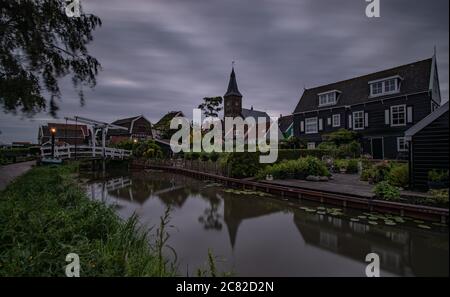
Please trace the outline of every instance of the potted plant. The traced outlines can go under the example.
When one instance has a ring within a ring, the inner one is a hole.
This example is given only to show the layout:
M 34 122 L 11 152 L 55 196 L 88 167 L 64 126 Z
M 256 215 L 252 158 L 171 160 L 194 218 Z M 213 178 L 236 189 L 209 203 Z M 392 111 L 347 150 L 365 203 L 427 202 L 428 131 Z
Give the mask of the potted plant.
M 335 163 L 335 167 L 340 171 L 337 171 L 343 174 L 347 172 L 347 165 L 348 165 L 346 160 L 336 160 Z
M 439 189 L 448 188 L 449 186 L 449 171 L 447 170 L 440 170 L 434 169 L 428 172 L 428 187 L 431 189 Z

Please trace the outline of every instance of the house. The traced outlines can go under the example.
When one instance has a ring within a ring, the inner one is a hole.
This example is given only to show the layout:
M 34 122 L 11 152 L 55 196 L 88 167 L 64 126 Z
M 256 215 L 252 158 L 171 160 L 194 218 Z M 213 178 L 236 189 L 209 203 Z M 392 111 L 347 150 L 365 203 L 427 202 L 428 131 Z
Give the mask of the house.
M 356 131 L 360 134 L 363 153 L 369 154 L 375 159 L 394 159 L 407 157 L 408 148 L 404 136 L 404 132 L 440 106 L 441 99 L 436 59 L 435 54 L 432 58 L 342 81 L 305 90 L 294 112 L 294 135 L 307 141 L 309 148 L 315 148 L 322 140 L 322 135 L 343 128 Z
M 427 190 L 428 172 L 434 169 L 441 170 L 449 170 L 449 104 L 447 101 L 445 104 L 410 128 L 405 133 L 406 140 L 409 144 L 409 149 L 410 183 L 413 188 Z
M 132 140 L 130 139 L 142 140 L 153 139 L 152 125 L 150 121 L 146 119 L 143 115 L 122 119 L 116 120 L 111 124 L 124 127 L 129 130 L 113 129 L 109 129 L 107 134 L 107 138 L 110 144 L 115 144 L 120 142 L 124 140 Z
M 293 136 L 294 136 L 294 132 L 293 125 L 294 116 L 293 115 L 283 116 L 281 114 L 278 120 L 278 123 L 280 130 L 283 135 L 285 139 L 287 139 Z
M 87 126 L 83 124 L 75 124 L 53 123 L 48 123 L 47 125 L 43 125 L 39 127 L 38 136 L 38 141 L 39 145 L 45 145 L 50 144 L 52 136 L 50 131 L 55 128 L 55 143 L 59 144 L 78 145 L 88 144 L 90 140 L 90 132 Z
M 229 117 L 236 118 L 240 117 L 244 119 L 249 118 L 254 118 L 257 124 L 259 118 L 266 118 L 266 126 L 263 130 L 268 131 L 272 122 L 270 117 L 267 112 L 255 110 L 252 105 L 250 109 L 242 108 L 242 99 L 243 97 L 238 88 L 235 71 L 233 67 L 231 72 L 227 90 L 224 96 L 224 118 Z M 248 132 L 248 127 L 245 127 L 245 132 L 244 130 L 245 137 L 248 141 Z M 283 136 L 280 130 L 278 128 L 278 139 L 281 140 Z M 232 131 L 225 131 L 224 134 L 226 135 Z M 266 133 L 266 137 L 269 137 L 269 133 Z M 256 126 L 256 130 L 258 130 L 258 123 Z M 240 133 L 237 130 L 236 133 Z
M 160 139 L 170 139 L 172 135 L 172 131 L 176 131 L 177 129 L 174 130 L 170 129 L 170 123 L 173 118 L 178 117 L 184 117 L 184 114 L 180 111 L 170 111 L 161 118 L 154 126 L 154 132 L 155 138 Z

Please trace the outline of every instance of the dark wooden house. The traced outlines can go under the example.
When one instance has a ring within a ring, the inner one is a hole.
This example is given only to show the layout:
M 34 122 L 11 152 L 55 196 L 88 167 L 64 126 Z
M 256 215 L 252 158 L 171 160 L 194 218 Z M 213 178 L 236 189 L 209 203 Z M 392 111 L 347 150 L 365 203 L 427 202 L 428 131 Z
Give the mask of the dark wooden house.
M 409 144 L 410 168 L 410 183 L 413 188 L 427 190 L 428 172 L 434 169 L 441 170 L 449 170 L 449 104 L 447 101 L 445 104 L 420 121 L 405 132 L 405 138 Z
M 155 138 L 160 139 L 170 139 L 173 134 L 178 130 L 176 129 L 170 129 L 170 124 L 172 120 L 173 119 L 177 117 L 184 117 L 184 114 L 180 111 L 170 111 L 161 118 L 153 127 L 153 131 Z
M 361 142 L 363 153 L 369 154 L 375 159 L 396 159 L 407 158 L 408 148 L 404 136 L 404 132 L 440 106 L 441 98 L 436 60 L 435 55 L 432 58 L 370 74 L 346 80 L 305 90 L 294 112 L 294 135 L 306 140 L 309 148 L 315 148 L 322 140 L 322 135 L 343 128 L 356 131 L 361 135 Z
M 112 124 L 124 127 L 129 130 L 113 129 L 109 129 L 107 135 L 109 143 L 114 144 L 120 142 L 124 140 L 130 140 L 135 139 L 139 141 L 142 140 L 153 139 L 152 125 L 150 121 L 146 119 L 143 115 L 139 116 L 116 120 Z

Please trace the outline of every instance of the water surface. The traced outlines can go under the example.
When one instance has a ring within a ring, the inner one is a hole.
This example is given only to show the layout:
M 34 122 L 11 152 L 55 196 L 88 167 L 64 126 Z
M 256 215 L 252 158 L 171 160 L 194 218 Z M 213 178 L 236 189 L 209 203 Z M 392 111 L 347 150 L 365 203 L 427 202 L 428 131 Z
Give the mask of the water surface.
M 171 224 L 176 227 L 168 229 L 170 236 L 169 243 L 177 252 L 180 275 L 194 275 L 197 268 L 206 266 L 208 248 L 219 258 L 218 266 L 221 271 L 232 272 L 239 276 L 365 276 L 365 258 L 368 253 L 377 252 L 381 260 L 381 276 L 449 276 L 449 251 L 448 228 L 433 226 L 432 230 L 420 230 L 410 221 L 400 226 L 370 225 L 360 222 L 352 222 L 345 218 L 307 213 L 300 206 L 316 207 L 320 205 L 293 200 L 283 200 L 255 195 L 245 195 L 227 192 L 227 188 L 180 175 L 157 171 L 139 172 L 118 171 L 101 174 L 83 176 L 89 179 L 87 190 L 91 197 L 115 205 L 119 215 L 124 218 L 136 213 L 142 223 L 148 226 L 157 226 L 166 208 L 171 207 Z M 356 216 L 361 212 L 345 210 L 345 215 Z

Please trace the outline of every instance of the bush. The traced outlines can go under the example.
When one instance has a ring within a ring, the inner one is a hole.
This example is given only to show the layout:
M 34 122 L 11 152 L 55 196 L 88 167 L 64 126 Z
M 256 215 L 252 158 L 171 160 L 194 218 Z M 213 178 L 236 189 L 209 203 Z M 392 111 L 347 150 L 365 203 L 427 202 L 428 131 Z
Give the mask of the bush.
M 349 157 L 353 158 L 355 157 L 359 157 L 361 153 L 361 147 L 359 142 L 357 141 L 353 141 L 347 144 L 343 144 L 339 146 L 337 152 L 337 156 L 342 158 Z
M 229 167 L 231 177 L 240 178 L 252 177 L 256 175 L 258 171 L 262 168 L 262 164 L 259 163 L 259 153 L 253 152 L 235 152 L 233 153 L 229 153 L 226 157 L 224 163 Z
M 448 183 L 449 177 L 449 171 L 447 170 L 440 170 L 434 169 L 428 172 L 428 180 L 434 182 L 440 182 L 447 181 Z
M 322 138 L 325 142 L 329 142 L 333 143 L 337 146 L 341 146 L 341 145 L 350 143 L 357 140 L 359 138 L 359 134 L 357 132 L 345 129 L 340 129 L 338 130 L 330 133 L 324 134 Z
M 196 152 L 192 152 L 191 155 L 191 160 L 198 160 L 200 156 L 200 153 Z
M 361 177 L 359 178 L 363 181 L 367 181 L 371 178 L 372 178 L 372 180 L 375 175 L 375 171 L 371 166 L 370 168 L 366 168 L 362 170 Z
M 295 160 L 286 160 L 279 163 L 268 166 L 258 172 L 257 177 L 259 179 L 264 179 L 268 175 L 272 175 L 276 179 L 283 179 L 290 178 L 305 179 L 308 175 L 321 176 L 329 176 L 329 172 L 323 162 L 318 159 L 314 157 L 308 157 L 306 158 L 302 158 Z
M 373 166 L 373 175 L 372 177 L 374 182 L 377 183 L 384 181 L 386 181 L 386 179 L 389 173 L 390 169 L 390 167 L 388 161 L 384 161 L 378 163 Z
M 216 162 L 219 158 L 219 153 L 213 151 L 212 153 L 211 151 L 209 158 L 210 156 L 210 159 L 212 162 Z
M 336 144 L 335 144 L 331 142 L 321 142 L 317 147 L 318 149 L 325 150 L 336 150 L 337 148 Z
M 375 195 L 379 198 L 390 201 L 396 201 L 400 200 L 400 193 L 399 189 L 391 185 L 386 181 L 382 181 L 375 186 L 374 191 Z
M 307 157 L 309 156 L 316 157 L 320 159 L 324 156 L 329 156 L 334 157 L 336 153 L 336 150 L 320 149 L 281 149 L 279 150 L 278 151 L 278 159 L 279 161 L 288 160 L 296 160 L 303 157 Z
M 208 161 L 210 158 L 209 153 L 204 152 L 203 151 L 200 155 L 201 160 L 204 161 Z
M 432 202 L 439 205 L 448 206 L 449 202 L 449 189 L 433 189 L 428 192 L 431 196 L 432 194 Z
M 347 165 L 347 173 L 353 174 L 358 172 L 358 160 L 356 159 L 349 159 Z
M 390 170 L 387 176 L 387 180 L 390 184 L 394 186 L 406 188 L 409 184 L 409 174 L 408 165 L 406 164 L 400 164 L 396 165 L 393 165 Z

